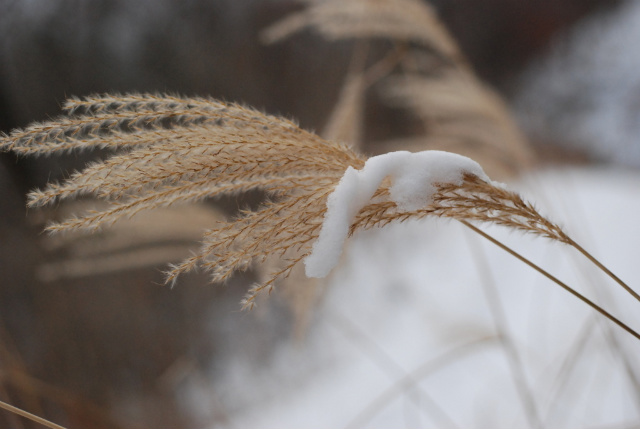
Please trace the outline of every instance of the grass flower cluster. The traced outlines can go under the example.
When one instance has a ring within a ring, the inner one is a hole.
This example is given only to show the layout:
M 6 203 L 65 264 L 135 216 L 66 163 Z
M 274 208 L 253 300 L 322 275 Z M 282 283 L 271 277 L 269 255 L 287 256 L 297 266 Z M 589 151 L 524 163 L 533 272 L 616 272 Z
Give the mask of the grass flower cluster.
M 123 219 L 154 209 L 258 190 L 268 197 L 258 209 L 243 211 L 235 218 L 218 222 L 205 232 L 199 252 L 167 270 L 166 283 L 174 283 L 179 275 L 199 267 L 211 273 L 211 282 L 224 282 L 236 272 L 275 258 L 283 262 L 265 280 L 253 286 L 244 301 L 244 307 L 252 307 L 259 292 L 272 290 L 277 279 L 287 276 L 295 266 L 311 253 L 314 241 L 318 238 L 327 209 L 327 201 L 349 167 L 360 171 L 368 159 L 344 145 L 326 140 L 297 126 L 294 122 L 238 105 L 202 98 L 132 94 L 94 96 L 67 101 L 64 107 L 68 115 L 1 136 L 0 148 L 22 155 L 44 155 L 60 152 L 101 148 L 115 150 L 111 157 L 89 165 L 61 183 L 53 183 L 29 194 L 29 207 L 36 207 L 83 196 L 104 200 L 107 204 L 101 208 L 48 226 L 47 231 L 54 233 L 69 231 L 93 231 Z M 542 216 L 518 195 L 473 174 L 465 173 L 461 183 L 434 183 L 436 190 L 427 206 L 412 210 L 401 210 L 390 197 L 391 179 L 385 179 L 366 203 L 355 215 L 349 228 L 349 235 L 360 229 L 384 226 L 392 222 L 432 216 L 468 221 L 490 222 L 577 246 L 559 227 Z

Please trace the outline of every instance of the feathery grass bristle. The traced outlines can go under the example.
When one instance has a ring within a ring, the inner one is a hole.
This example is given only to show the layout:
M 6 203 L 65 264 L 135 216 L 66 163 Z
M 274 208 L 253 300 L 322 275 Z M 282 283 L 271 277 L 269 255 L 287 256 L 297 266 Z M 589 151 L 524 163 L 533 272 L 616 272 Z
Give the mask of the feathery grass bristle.
M 226 282 L 236 271 L 248 269 L 255 261 L 263 262 L 269 258 L 281 258 L 286 261 L 266 280 L 252 288 L 244 303 L 251 307 L 256 293 L 272 289 L 277 279 L 285 276 L 309 253 L 322 225 L 328 198 L 348 167 L 363 168 L 366 158 L 347 147 L 324 139 L 300 128 L 293 122 L 245 107 L 209 99 L 151 95 L 105 95 L 69 100 L 65 105 L 68 116 L 18 130 L 2 138 L 0 148 L 22 154 L 40 155 L 53 152 L 96 147 L 118 147 L 127 149 L 103 161 L 93 163 L 64 182 L 52 184 L 29 195 L 29 205 L 34 207 L 86 195 L 107 201 L 106 207 L 47 226 L 47 230 L 53 233 L 68 231 L 92 231 L 148 210 L 260 189 L 271 197 L 258 209 L 240 212 L 236 218 L 220 222 L 204 233 L 200 250 L 167 272 L 166 282 L 173 283 L 180 274 L 201 267 L 210 273 L 212 282 Z M 440 184 L 432 205 L 416 212 L 402 212 L 388 199 L 389 183 L 384 183 L 370 203 L 362 209 L 351 227 L 351 231 L 429 215 L 460 219 L 492 222 L 566 242 L 561 229 L 546 220 L 516 195 L 468 174 L 462 185 Z

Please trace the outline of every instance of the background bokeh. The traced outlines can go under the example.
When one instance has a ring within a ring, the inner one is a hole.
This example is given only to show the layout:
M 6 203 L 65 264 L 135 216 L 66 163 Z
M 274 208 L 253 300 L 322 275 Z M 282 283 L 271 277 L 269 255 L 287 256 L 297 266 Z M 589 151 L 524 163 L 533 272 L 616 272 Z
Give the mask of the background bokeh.
M 295 341 L 299 318 L 278 293 L 253 313 L 240 312 L 238 303 L 253 275 L 245 273 L 223 287 L 208 285 L 206 275 L 190 275 L 172 289 L 162 286 L 162 266 L 48 281 L 38 278 L 38 267 L 60 255 L 46 246 L 41 230 L 42 216 L 25 210 L 25 192 L 81 167 L 96 154 L 85 153 L 26 160 L 2 153 L 0 167 L 0 398 L 72 428 L 233 426 L 230 407 L 212 381 L 236 355 L 259 366 L 282 345 Z M 262 28 L 304 5 L 284 0 L 0 0 L 0 129 L 4 132 L 58 115 L 62 101 L 70 95 L 132 91 L 205 95 L 248 104 L 272 113 L 296 118 L 305 129 L 321 130 L 334 106 L 354 48 L 349 42 L 330 43 L 310 31 L 266 47 L 258 40 Z M 616 33 L 616 28 L 640 28 L 640 14 L 632 4 L 613 0 L 539 0 L 524 2 L 505 0 L 433 0 L 434 5 L 479 74 L 512 101 L 537 153 L 548 163 L 607 162 L 634 168 L 640 165 L 627 154 L 638 152 L 639 139 L 640 79 L 632 73 L 635 62 L 618 58 L 640 57 L 635 51 L 637 32 Z M 367 104 L 364 151 L 407 121 L 377 101 L 374 93 Z M 594 118 L 605 116 L 610 105 L 627 115 L 625 120 L 596 127 Z M 0 411 L 0 426 L 32 427 Z M 614 20 L 636 15 L 630 24 Z M 616 132 L 613 144 L 601 137 Z

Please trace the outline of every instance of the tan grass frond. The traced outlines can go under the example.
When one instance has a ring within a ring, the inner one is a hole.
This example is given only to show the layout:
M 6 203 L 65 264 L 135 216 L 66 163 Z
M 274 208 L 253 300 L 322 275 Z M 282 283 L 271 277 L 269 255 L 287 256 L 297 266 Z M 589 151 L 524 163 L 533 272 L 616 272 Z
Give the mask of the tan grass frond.
M 82 133 L 89 139 L 102 134 L 105 115 L 128 117 L 128 122 L 139 122 L 153 128 L 159 137 L 145 146 L 134 148 L 92 165 L 60 184 L 51 185 L 43 191 L 35 191 L 29 199 L 34 206 L 87 194 L 106 201 L 105 206 L 77 218 L 68 219 L 47 228 L 53 232 L 92 230 L 149 210 L 258 189 L 264 190 L 270 199 L 257 209 L 242 211 L 236 218 L 216 222 L 203 234 L 201 248 L 181 263 L 171 267 L 167 274 L 167 282 L 174 282 L 179 275 L 198 267 L 210 272 L 214 282 L 225 282 L 235 271 L 250 268 L 254 263 L 278 259 L 284 261 L 271 275 L 251 289 L 244 305 L 252 307 L 256 293 L 272 289 L 277 279 L 287 276 L 296 265 L 310 253 L 323 225 L 328 199 L 349 167 L 362 170 L 367 159 L 345 146 L 331 142 L 299 128 L 289 121 L 240 106 L 198 99 L 200 122 L 176 121 L 169 127 L 157 126 L 157 116 L 169 117 L 172 105 L 183 114 L 184 104 L 169 96 L 165 102 L 153 95 L 153 109 L 147 105 L 145 96 L 96 96 L 82 100 L 73 100 L 67 105 L 74 116 L 52 121 L 0 138 L 0 146 L 6 150 L 40 154 L 39 146 L 47 147 L 49 152 L 55 151 L 61 136 L 76 149 L 88 147 L 71 135 L 47 132 L 81 122 L 85 124 Z M 391 181 L 383 181 L 373 198 L 360 211 L 351 225 L 351 231 L 429 215 L 456 219 L 490 222 L 566 243 L 572 243 L 559 227 L 548 221 L 517 195 L 467 173 L 461 185 L 439 183 L 431 205 L 416 211 L 401 211 L 389 197 Z M 119 128 L 118 138 L 127 146 L 126 134 L 138 132 L 134 127 Z M 35 138 L 24 138 L 24 133 L 36 133 Z
M 63 278 L 72 278 L 111 273 L 180 261 L 188 257 L 205 231 L 214 224 L 225 220 L 225 216 L 218 210 L 210 206 L 191 205 L 184 207 L 158 208 L 147 212 L 144 217 L 139 216 L 131 219 L 123 219 L 107 229 L 95 234 L 88 235 L 80 231 L 70 231 L 64 234 L 44 235 L 42 241 L 42 246 L 46 252 L 52 256 L 48 262 L 37 269 L 37 277 L 44 281 L 51 281 Z M 97 201 L 70 201 L 55 211 L 55 217 L 65 219 L 73 214 L 91 209 L 105 209 L 108 204 Z M 42 225 L 53 216 L 54 210 L 44 210 L 42 216 L 36 216 L 38 224 Z
M 425 124 L 425 140 L 436 142 L 434 148 L 452 151 L 468 155 L 482 163 L 486 158 L 490 160 L 499 160 L 501 165 L 509 169 L 512 174 L 532 166 L 534 160 L 534 156 L 525 139 L 513 120 L 503 100 L 493 91 L 464 69 L 447 69 L 433 76 L 415 74 L 392 78 L 387 81 L 385 94 L 391 104 L 405 108 L 422 119 Z M 460 151 L 460 145 L 465 145 L 469 147 Z
M 155 112 L 159 111 L 176 110 L 185 106 L 198 106 L 207 109 L 225 108 L 224 103 L 210 98 L 196 97 L 187 98 L 165 94 L 161 95 L 157 94 L 121 94 L 113 93 L 115 94 L 92 95 L 81 98 L 76 97 L 72 97 L 66 100 L 63 104 L 63 110 L 70 114 L 93 112 L 96 113 L 112 111 Z
M 432 7 L 425 2 L 417 0 L 319 0 L 310 3 L 305 10 L 288 16 L 264 30 L 262 36 L 265 43 L 275 43 L 307 28 L 314 28 L 329 40 L 364 38 L 381 38 L 422 44 L 446 58 L 460 58 L 458 46 L 441 23 Z
M 110 253 L 115 253 L 130 247 L 133 243 L 137 246 L 152 246 L 158 243 L 193 243 L 199 240 L 205 230 L 210 228 L 212 224 L 228 220 L 225 215 L 219 210 L 209 205 L 187 205 L 152 210 L 145 214 L 144 218 L 140 217 L 120 221 L 112 228 L 106 229 L 96 234 L 88 235 L 80 231 L 49 235 L 43 237 L 42 244 L 43 249 L 49 253 L 63 253 L 73 257 L 92 256 Z M 48 210 L 41 210 L 31 216 L 31 224 L 40 228 L 52 219 L 58 220 L 67 218 L 78 212 L 82 212 L 92 209 L 104 209 L 108 207 L 108 203 L 94 200 L 74 200 Z
M 303 11 L 290 15 L 264 31 L 265 41 L 274 42 L 304 29 L 313 28 L 329 40 L 383 38 L 394 43 L 392 68 L 384 67 L 384 75 L 377 74 L 375 81 L 385 78 L 382 82 L 387 101 L 391 104 L 405 109 L 423 120 L 425 130 L 422 135 L 416 135 L 416 141 L 422 139 L 422 149 L 436 149 L 465 154 L 482 163 L 494 177 L 509 177 L 528 169 L 535 163 L 535 157 L 499 95 L 478 79 L 454 40 L 427 2 L 416 0 L 319 0 L 310 2 Z M 357 131 L 362 122 L 358 103 L 364 99 L 362 91 L 371 85 L 370 70 L 365 70 L 364 88 L 358 88 L 361 83 L 348 76 L 338 104 L 332 113 L 325 136 L 335 137 L 340 133 Z M 346 112 L 354 116 L 349 128 L 342 125 L 346 123 Z M 404 146 L 392 146 L 393 140 L 386 145 L 398 149 L 408 149 Z M 410 46 L 405 42 L 417 42 L 419 46 Z
M 208 130 L 213 127 L 222 131 L 226 129 L 252 131 L 258 134 L 265 133 L 299 131 L 295 123 L 281 118 L 275 122 L 269 115 L 235 104 L 230 104 L 203 98 L 184 98 L 170 97 L 164 102 L 159 102 L 157 96 L 118 95 L 89 96 L 85 100 L 73 99 L 64 105 L 70 114 L 44 123 L 33 123 L 23 130 L 18 129 L 3 137 L 1 149 L 27 154 L 41 154 L 97 147 L 108 148 L 131 147 L 153 145 L 159 146 L 175 141 L 175 137 L 166 131 L 190 129 L 200 125 Z M 119 105 L 115 100 L 123 98 Z
M 475 176 L 466 174 L 464 178 L 462 185 L 442 184 L 433 198 L 433 204 L 426 208 L 411 212 L 398 213 L 396 205 L 387 201 L 371 204 L 361 210 L 351 228 L 351 233 L 360 228 L 364 229 L 383 226 L 394 221 L 434 216 L 459 220 L 487 222 L 496 224 L 524 232 L 544 237 L 567 244 L 571 242 L 569 238 L 560 227 L 539 214 L 535 207 L 521 198 L 518 194 L 482 180 Z M 387 189 L 381 188 L 380 195 L 387 193 Z

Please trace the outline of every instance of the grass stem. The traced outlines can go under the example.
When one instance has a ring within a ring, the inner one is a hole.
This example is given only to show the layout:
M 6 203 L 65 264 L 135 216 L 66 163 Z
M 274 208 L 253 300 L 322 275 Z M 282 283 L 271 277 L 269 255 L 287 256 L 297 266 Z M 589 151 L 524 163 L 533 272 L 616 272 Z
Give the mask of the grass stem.
M 598 305 L 584 296 L 528 259 L 518 253 L 486 233 L 464 220 L 460 220 L 460 222 L 475 232 L 482 236 L 540 273 L 591 307 L 636 338 L 640 341 L 640 335 L 635 331 Z
M 2 401 L 0 401 L 0 407 L 8 411 L 40 424 L 48 428 L 53 429 L 67 429 L 62 426 L 56 424 L 47 420 L 30 413 L 19 408 Z
M 583 248 L 575 242 L 569 238 L 569 244 L 581 253 L 595 265 L 600 269 L 632 295 L 636 300 L 640 301 L 640 295 L 613 273 L 599 261 Z

